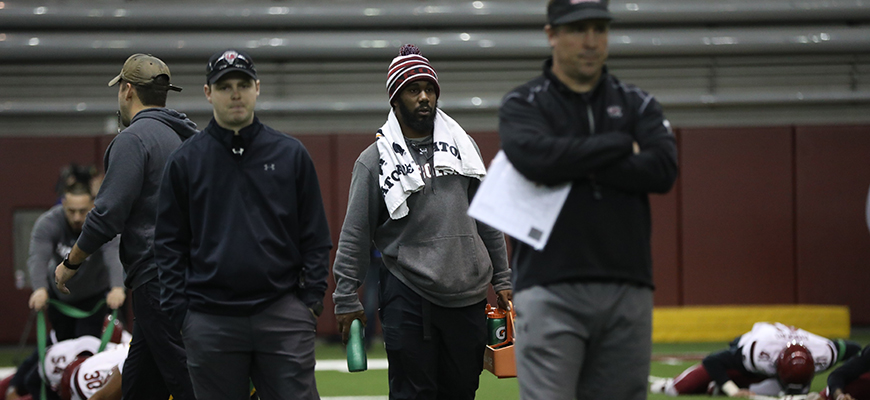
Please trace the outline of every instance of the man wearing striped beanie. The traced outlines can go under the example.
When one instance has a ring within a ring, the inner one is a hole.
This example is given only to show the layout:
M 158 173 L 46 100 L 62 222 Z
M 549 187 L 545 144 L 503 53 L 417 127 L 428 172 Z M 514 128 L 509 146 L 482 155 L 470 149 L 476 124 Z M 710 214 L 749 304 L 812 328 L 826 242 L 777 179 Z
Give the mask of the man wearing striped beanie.
M 432 132 L 434 124 L 436 103 L 440 95 L 440 88 L 437 75 L 426 57 L 423 57 L 418 48 L 413 45 L 404 45 L 401 50 L 399 56 L 395 57 L 390 65 L 388 72 L 387 88 L 390 105 L 401 114 L 399 123 L 410 128 L 414 131 L 425 133 Z M 402 101 L 397 101 L 398 95 L 408 86 L 418 81 L 419 85 L 427 87 L 435 96 L 428 102 L 420 102 L 415 110 L 410 110 L 408 105 Z
M 436 72 L 415 46 L 406 44 L 389 66 L 386 87 L 391 107 L 386 123 L 377 131 L 376 141 L 361 153 L 354 166 L 347 212 L 341 233 L 333 270 L 337 285 L 333 296 L 337 321 L 343 340 L 347 341 L 352 320 L 367 321 L 357 291 L 364 280 L 370 263 L 369 249 L 373 245 L 381 252 L 385 269 L 381 268 L 379 290 L 380 313 L 389 363 L 390 399 L 474 399 L 482 369 L 487 334 L 485 308 L 487 290 L 491 284 L 498 295 L 498 304 L 506 309 L 511 298 L 510 276 L 504 238 L 501 232 L 477 222 L 467 215 L 468 206 L 486 171 L 478 150 L 470 136 L 451 118 L 437 107 L 440 89 Z

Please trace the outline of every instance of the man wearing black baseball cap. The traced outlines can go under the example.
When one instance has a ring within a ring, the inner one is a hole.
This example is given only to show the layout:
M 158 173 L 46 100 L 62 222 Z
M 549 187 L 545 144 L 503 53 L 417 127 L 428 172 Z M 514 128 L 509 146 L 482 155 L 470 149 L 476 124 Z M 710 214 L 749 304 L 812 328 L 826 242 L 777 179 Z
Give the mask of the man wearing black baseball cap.
M 610 16 L 607 0 L 550 0 L 545 30 L 552 52 L 540 76 L 506 94 L 500 109 L 499 133 L 504 152 L 517 170 L 530 180 L 547 185 L 570 184 L 570 192 L 543 251 L 517 241 L 513 247 L 514 299 L 518 336 L 516 358 L 521 400 L 605 399 L 646 400 L 651 348 L 652 292 L 653 285 L 650 248 L 651 225 L 648 193 L 668 193 L 677 175 L 676 144 L 668 122 L 664 117 L 661 106 L 652 96 L 631 85 L 622 83 L 606 69 Z
M 249 376 L 262 399 L 319 399 L 314 376 L 314 341 L 316 321 L 323 308 L 331 241 L 315 167 L 304 146 L 296 139 L 262 124 L 253 112 L 261 85 L 251 56 L 239 50 L 225 50 L 212 55 L 206 69 L 205 97 L 213 105 L 213 118 L 205 129 L 174 153 L 167 162 L 158 205 L 155 238 L 155 253 L 162 286 L 161 305 L 181 331 L 187 349 L 190 374 L 197 399 L 248 399 Z

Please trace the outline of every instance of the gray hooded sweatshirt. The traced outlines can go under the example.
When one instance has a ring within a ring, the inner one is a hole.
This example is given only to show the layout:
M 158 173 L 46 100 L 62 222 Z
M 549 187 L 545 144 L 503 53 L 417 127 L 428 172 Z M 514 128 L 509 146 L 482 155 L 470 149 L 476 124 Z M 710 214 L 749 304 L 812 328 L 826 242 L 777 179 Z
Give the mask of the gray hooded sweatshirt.
M 370 263 L 370 248 L 373 243 L 382 254 L 385 267 L 402 282 L 426 300 L 443 307 L 465 307 L 484 300 L 490 283 L 496 291 L 511 289 L 505 241 L 503 233 L 467 216 L 468 207 L 480 183 L 477 179 L 459 175 L 446 175 L 432 176 L 431 160 L 434 150 L 431 136 L 421 139 L 406 139 L 407 147 L 420 168 L 425 184 L 424 188 L 408 197 L 409 215 L 397 220 L 390 219 L 378 181 L 380 157 L 375 143 L 361 153 L 354 165 L 347 212 L 340 236 L 333 269 L 337 285 L 333 295 L 336 315 L 364 309 L 356 292 L 364 279 Z
M 70 251 L 78 236 L 70 226 L 66 218 L 62 205 L 56 205 L 39 217 L 33 227 L 27 263 L 33 290 L 44 288 L 53 293 L 64 303 L 74 303 L 99 294 L 104 294 L 112 287 L 121 287 L 123 283 L 123 272 L 118 253 L 119 239 L 115 237 L 84 262 L 80 272 L 73 276 L 67 284 L 71 294 L 60 293 L 54 284 L 55 268 Z
M 186 139 L 197 133 L 196 126 L 185 114 L 167 108 L 148 108 L 136 114 L 128 128 L 124 130 L 111 142 L 104 156 L 105 177 L 95 201 L 95 207 L 88 215 L 77 243 L 82 250 L 90 254 L 94 252 L 120 232 L 120 258 L 126 274 L 125 285 L 133 290 L 157 276 L 152 250 L 159 188 L 167 158 Z

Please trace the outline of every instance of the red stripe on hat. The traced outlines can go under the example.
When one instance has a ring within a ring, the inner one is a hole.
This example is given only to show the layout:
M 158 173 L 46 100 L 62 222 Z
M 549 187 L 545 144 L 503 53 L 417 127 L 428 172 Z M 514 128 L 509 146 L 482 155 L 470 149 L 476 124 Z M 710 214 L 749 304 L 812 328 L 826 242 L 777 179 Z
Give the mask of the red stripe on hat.
M 433 79 L 437 80 L 437 75 L 433 69 L 427 65 L 415 64 L 403 69 L 398 71 L 390 76 L 387 83 L 388 87 L 390 86 L 394 86 L 396 82 L 400 80 L 400 78 L 404 76 L 406 79 L 411 76 L 409 73 L 414 72 L 413 75 L 420 74 L 427 74 L 432 75 Z
M 393 80 L 396 75 L 400 71 L 417 66 L 421 66 L 426 68 L 432 70 L 434 75 L 434 70 L 429 63 L 418 60 L 407 60 L 391 68 L 388 74 L 388 82 Z
M 438 87 L 437 78 L 430 69 L 423 67 L 419 67 L 417 68 L 412 68 L 402 74 L 398 74 L 395 80 L 388 89 L 390 97 L 391 96 L 407 83 L 425 78 L 431 79 Z
M 400 67 L 401 65 L 396 66 L 398 62 L 404 64 L 410 62 L 415 62 L 413 61 L 424 63 L 428 65 L 430 64 L 428 59 L 419 55 L 409 55 L 407 56 L 403 56 L 397 57 L 392 61 L 388 75 L 392 73 L 395 69 Z

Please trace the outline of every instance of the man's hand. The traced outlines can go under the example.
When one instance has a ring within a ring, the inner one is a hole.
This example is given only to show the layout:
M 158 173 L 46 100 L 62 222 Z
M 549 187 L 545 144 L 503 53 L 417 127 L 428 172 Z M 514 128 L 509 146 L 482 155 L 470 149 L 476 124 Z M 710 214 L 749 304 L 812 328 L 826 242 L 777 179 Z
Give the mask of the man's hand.
M 59 291 L 65 294 L 69 294 L 70 292 L 65 283 L 69 281 L 75 274 L 77 270 L 71 270 L 63 265 L 63 261 L 56 267 L 55 276 L 55 282 Z M 79 248 L 77 244 L 74 244 L 70 252 L 66 257 L 71 265 L 81 265 L 87 258 L 90 255 Z
M 741 389 L 731 397 L 749 398 L 756 395 L 755 394 L 755 393 L 747 389 Z
M 125 288 L 121 287 L 113 287 L 107 295 L 106 298 L 106 302 L 109 308 L 113 310 L 117 309 L 124 303 L 126 296 L 126 292 Z
M 350 329 L 353 320 L 358 319 L 362 322 L 363 327 L 365 327 L 367 322 L 364 310 L 360 310 L 355 312 L 343 314 L 336 314 L 336 318 L 338 325 L 338 329 L 342 336 L 342 343 L 346 345 L 349 339 Z
M 506 310 L 510 310 L 510 302 L 512 299 L 512 290 L 508 289 L 502 290 L 497 292 L 497 304 L 499 308 Z
M 45 309 L 46 304 L 49 297 L 48 293 L 46 288 L 39 288 L 32 293 L 29 300 L 29 306 L 31 310 L 39 311 Z
M 59 291 L 64 294 L 69 294 L 70 292 L 65 283 L 69 281 L 75 274 L 78 270 L 72 270 L 65 267 L 62 262 L 56 267 L 55 275 L 55 279 L 56 285 Z
M 637 154 L 640 152 L 640 148 L 638 143 L 637 142 L 633 142 L 633 154 Z

